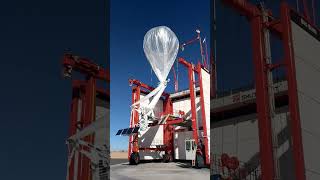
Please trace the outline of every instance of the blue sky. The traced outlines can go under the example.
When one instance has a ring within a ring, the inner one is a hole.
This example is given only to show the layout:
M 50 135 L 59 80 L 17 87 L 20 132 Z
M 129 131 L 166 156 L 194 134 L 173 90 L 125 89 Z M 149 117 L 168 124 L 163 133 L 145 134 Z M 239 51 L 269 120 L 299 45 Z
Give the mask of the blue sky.
M 210 0 L 194 1 L 174 1 L 170 0 L 158 1 L 141 0 L 137 1 L 126 1 L 125 7 L 122 1 L 112 0 L 111 3 L 110 47 L 111 89 L 111 129 L 110 133 L 112 150 L 127 149 L 128 145 L 128 138 L 115 136 L 117 130 L 128 127 L 130 118 L 131 92 L 131 88 L 128 83 L 128 78 L 133 78 L 138 79 L 145 83 L 156 86 L 159 81 L 153 72 L 151 75 L 151 67 L 144 54 L 143 49 L 143 37 L 148 30 L 156 26 L 163 25 L 167 26 L 173 30 L 181 43 L 195 37 L 197 28 L 201 28 L 202 37 L 206 37 L 208 43 L 210 38 L 210 4 Z M 198 43 L 185 48 L 185 51 L 179 53 L 177 57 L 183 57 L 192 62 L 197 63 L 200 58 L 199 47 Z M 187 88 L 186 80 L 187 73 L 181 64 L 178 65 L 179 77 L 179 89 L 183 89 Z M 171 81 L 169 87 L 165 90 L 173 92 L 173 76 L 171 71 L 168 77 Z

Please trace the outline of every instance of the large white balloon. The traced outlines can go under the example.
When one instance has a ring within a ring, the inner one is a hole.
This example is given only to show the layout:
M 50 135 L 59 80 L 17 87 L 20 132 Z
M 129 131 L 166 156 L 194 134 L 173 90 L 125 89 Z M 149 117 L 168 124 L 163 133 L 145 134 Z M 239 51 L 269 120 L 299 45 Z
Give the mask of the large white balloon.
M 165 81 L 176 58 L 179 48 L 179 43 L 178 39 L 174 33 L 171 29 L 165 26 L 158 26 L 160 27 L 155 27 L 148 31 L 144 37 L 143 47 L 144 51 L 145 54 L 148 60 L 152 67 L 152 68 L 159 80 L 161 82 Z

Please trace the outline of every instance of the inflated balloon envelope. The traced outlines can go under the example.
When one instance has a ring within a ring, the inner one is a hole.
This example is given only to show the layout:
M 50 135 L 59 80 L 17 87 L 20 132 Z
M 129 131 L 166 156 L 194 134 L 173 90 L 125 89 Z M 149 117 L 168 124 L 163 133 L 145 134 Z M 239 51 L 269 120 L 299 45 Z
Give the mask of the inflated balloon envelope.
M 159 80 L 161 82 L 165 81 L 176 58 L 178 52 L 179 46 L 179 42 L 176 36 L 171 30 L 171 29 L 165 26 L 161 26 L 153 28 L 147 32 L 144 38 L 143 47 L 146 56 L 152 68 Z
M 132 107 L 135 108 L 140 103 L 140 114 L 141 114 L 139 123 L 140 127 L 140 131 L 144 131 L 148 125 L 148 116 L 154 116 L 153 111 L 156 104 L 160 98 L 166 87 L 168 82 L 167 77 L 174 62 L 176 58 L 179 48 L 179 43 L 178 39 L 174 33 L 171 29 L 165 26 L 160 26 L 152 28 L 148 31 L 144 37 L 143 46 L 144 52 L 153 70 L 160 82 L 157 88 L 156 88 L 146 96 L 139 101 L 133 104 Z M 141 103 L 151 98 L 153 97 L 151 102 L 147 104 Z

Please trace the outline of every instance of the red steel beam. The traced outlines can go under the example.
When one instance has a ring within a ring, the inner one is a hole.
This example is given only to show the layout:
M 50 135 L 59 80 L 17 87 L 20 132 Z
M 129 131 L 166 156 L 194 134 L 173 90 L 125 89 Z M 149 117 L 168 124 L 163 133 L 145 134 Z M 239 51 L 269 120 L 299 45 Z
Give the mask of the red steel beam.
M 166 124 L 174 125 L 184 122 L 184 119 L 182 118 L 177 118 L 179 119 L 167 120 Z
M 86 88 L 85 95 L 86 97 L 85 106 L 83 106 L 84 113 L 84 117 L 83 122 L 84 122 L 83 127 L 84 128 L 89 125 L 94 121 L 95 117 L 95 96 L 96 92 L 95 88 L 96 84 L 96 81 L 94 77 L 88 77 L 90 78 L 86 81 L 88 82 Z M 90 161 L 87 157 L 83 156 L 82 163 L 82 172 L 81 179 L 84 180 L 91 180 L 92 174 L 92 173 L 90 170 Z M 88 142 L 93 144 L 94 140 L 94 135 L 90 135 L 86 137 L 84 137 L 84 141 Z M 89 149 L 84 148 L 87 150 Z
M 266 65 L 265 57 L 263 35 L 263 23 L 262 16 L 257 16 L 251 19 L 252 36 L 253 54 L 254 69 L 256 90 L 257 108 L 258 117 L 259 137 L 260 152 L 261 166 L 261 171 L 262 180 L 270 180 L 274 178 L 274 169 L 273 152 L 272 133 L 269 103 L 268 78 L 266 69 L 267 63 Z
M 197 41 L 199 41 L 200 49 L 200 53 L 202 58 L 202 62 L 206 68 L 208 68 L 207 63 L 207 57 L 208 57 L 207 53 L 205 57 L 204 50 L 204 49 L 202 45 L 201 39 L 200 32 L 197 32 L 197 36 L 195 38 L 188 41 L 184 43 L 180 46 L 180 48 L 184 48 L 186 46 L 196 42 Z
M 297 90 L 297 84 L 295 68 L 295 64 L 293 48 L 293 44 L 291 26 L 290 7 L 285 3 L 281 3 L 281 21 L 283 24 L 284 29 L 283 34 L 283 45 L 284 49 L 285 63 L 287 67 L 286 69 L 288 85 L 289 107 L 290 116 L 292 133 L 292 138 L 294 165 L 294 170 L 295 176 L 297 180 L 306 180 L 305 173 L 305 166 L 303 149 L 303 145 L 301 127 L 299 108 L 299 104 Z
M 260 155 L 261 163 L 261 174 L 262 180 L 270 180 L 274 178 L 274 168 L 273 155 L 272 132 L 270 115 L 269 106 L 268 81 L 266 67 L 265 55 L 263 41 L 263 21 L 260 10 L 259 11 L 258 7 L 250 3 L 245 0 L 221 0 L 226 4 L 232 7 L 242 15 L 246 16 L 249 20 L 251 26 L 252 32 L 253 57 L 255 78 L 256 86 L 256 92 L 258 120 L 259 136 Z
M 84 86 L 81 86 L 81 111 L 80 120 L 78 125 L 81 125 L 77 128 L 81 129 L 85 126 L 86 116 L 85 112 L 86 112 L 87 97 L 86 93 L 87 89 L 87 82 L 81 81 L 79 81 L 79 85 L 81 84 L 83 85 L 84 83 Z M 81 153 L 77 153 L 79 154 L 78 167 L 78 172 L 77 179 L 82 180 L 86 180 L 83 178 L 85 178 L 83 170 L 84 167 L 85 169 L 85 162 L 88 162 L 88 160 L 86 161 L 85 157 L 86 156 Z
M 188 41 L 182 44 L 180 48 L 182 48 L 183 47 L 191 44 L 200 39 L 199 38 L 199 37 L 198 34 L 195 38 Z
M 134 79 L 129 79 L 129 83 L 136 86 L 133 87 L 132 94 L 132 103 L 134 103 L 140 100 L 140 92 L 149 93 L 147 91 L 150 91 L 154 90 L 155 88 L 146 84 L 145 84 L 138 80 Z M 168 143 L 172 140 L 173 136 L 173 128 L 170 123 L 169 125 L 164 124 L 164 142 L 167 146 L 166 150 L 170 151 L 171 153 L 173 150 L 173 144 Z M 134 135 L 129 136 L 128 157 L 129 160 L 132 152 L 139 152 L 140 149 L 138 145 L 138 135 L 136 134 L 132 134 Z M 162 96 L 164 96 L 166 100 L 164 104 L 165 114 L 169 114 L 173 112 L 172 105 L 172 104 L 169 98 L 170 94 L 163 92 Z M 139 122 L 139 116 L 138 112 L 134 111 L 131 118 L 130 123 L 130 127 L 132 127 Z M 147 90 L 146 92 L 140 88 Z
M 130 157 L 131 153 L 135 152 L 139 152 L 138 141 L 138 134 L 134 134 L 129 136 L 128 156 L 128 158 L 129 162 L 130 161 Z M 139 101 L 140 99 L 140 86 L 137 86 L 132 88 L 132 104 Z M 130 124 L 130 128 L 133 128 L 135 124 L 137 124 L 139 121 L 139 115 L 137 111 L 133 111 L 132 116 L 131 114 Z
M 267 28 L 280 39 L 282 39 L 283 27 L 281 22 L 279 21 L 281 20 L 273 20 L 269 22 L 266 22 L 265 24 L 266 28 Z
M 210 92 L 210 96 L 211 98 L 215 98 L 216 96 L 216 77 L 217 79 L 216 74 L 216 66 L 214 57 L 212 52 L 211 50 L 210 57 L 210 62 L 211 66 L 210 64 L 211 71 L 210 69 L 211 73 L 211 80 L 210 87 L 211 85 L 210 90 L 211 90 Z
M 80 98 L 82 102 L 82 108 L 83 108 L 83 103 L 85 102 L 85 98 L 84 93 L 81 93 L 86 91 L 86 81 L 77 80 L 73 80 L 72 83 L 72 90 L 73 98 L 77 98 L 72 100 L 72 106 L 71 110 L 72 116 L 71 115 L 69 134 L 72 135 L 76 133 L 78 128 L 79 128 L 79 124 L 82 128 L 83 122 L 83 118 L 79 119 L 79 122 L 78 119 L 78 112 L 79 110 L 82 115 L 79 117 L 83 117 L 83 109 L 82 109 L 78 109 L 78 105 Z M 85 157 L 80 152 L 77 159 L 78 161 L 77 169 L 78 169 L 77 175 L 78 179 L 81 179 L 82 175 L 82 170 L 81 172 L 82 166 L 82 159 Z M 69 173 L 69 179 L 72 180 L 73 180 L 75 175 L 74 168 L 75 164 L 74 163 L 74 158 L 73 158 L 70 165 Z
M 248 0 L 222 0 L 222 2 L 229 6 L 233 8 L 237 11 L 242 15 L 248 17 L 249 19 L 254 17 L 260 14 L 260 12 L 258 8 L 254 5 L 248 2 L 246 1 Z
M 69 136 L 71 136 L 75 134 L 77 130 L 78 108 L 79 98 L 80 94 L 80 88 L 77 83 L 73 83 L 72 89 L 72 97 L 70 119 Z M 69 180 L 73 180 L 74 174 L 74 158 L 72 158 L 71 161 L 68 171 L 69 171 Z
M 146 84 L 141 82 L 141 81 L 134 79 L 129 79 L 129 83 L 133 85 L 135 85 L 141 87 L 150 91 L 154 90 L 155 88 Z M 171 95 L 165 92 L 163 92 L 162 96 L 169 96 Z
M 203 85 L 202 78 L 202 74 L 201 72 L 202 68 L 200 63 L 198 63 L 197 68 L 198 73 L 199 77 L 200 94 L 201 112 L 203 131 L 204 135 L 205 151 L 205 160 L 206 164 L 210 164 L 209 153 L 207 129 L 206 118 L 205 108 L 204 97 Z
M 184 59 L 182 58 L 180 58 L 178 59 L 179 63 L 180 63 L 187 67 L 188 71 L 189 85 L 190 94 L 191 108 L 191 117 L 193 132 L 193 137 L 198 144 L 198 132 L 196 118 L 196 113 L 195 92 L 194 83 L 195 85 L 194 74 L 194 70 L 196 70 L 193 66 L 193 65 L 188 62 Z
M 310 14 L 309 13 L 309 9 L 308 5 L 307 0 L 301 0 L 303 4 L 304 12 L 304 17 L 310 21 L 311 21 Z
M 73 93 L 77 88 L 78 94 L 78 99 L 82 99 L 82 108 L 78 110 L 78 105 L 75 99 L 72 100 L 71 119 L 70 121 L 71 125 L 69 131 L 70 135 L 76 133 L 79 123 L 82 129 L 93 122 L 95 118 L 95 102 L 96 92 L 106 94 L 108 100 L 110 96 L 109 89 L 105 90 L 101 88 L 96 89 L 96 79 L 100 80 L 110 82 L 109 72 L 85 58 L 81 58 L 73 55 L 69 53 L 65 53 L 63 59 L 62 63 L 65 69 L 65 73 L 70 74 L 71 76 L 72 70 L 74 70 L 86 75 L 87 79 L 83 81 L 77 80 L 72 80 Z M 92 180 L 92 173 L 90 170 L 90 160 L 82 154 L 79 154 L 78 172 L 77 176 L 79 180 Z M 74 178 L 74 158 L 71 163 L 70 169 L 68 169 L 70 176 L 70 180 Z M 83 139 L 88 142 L 93 143 L 94 139 L 94 135 L 89 135 Z M 74 113 L 81 110 L 81 118 L 79 122 L 77 121 L 78 117 L 78 113 Z M 74 93 L 73 96 L 74 99 Z
M 67 53 L 63 55 L 63 66 L 67 68 L 71 67 L 75 70 L 81 73 L 90 75 L 98 79 L 110 82 L 110 72 L 97 65 L 93 63 L 88 59 L 72 55 L 73 54 Z
M 171 124 L 167 123 L 165 125 L 164 123 L 163 130 L 164 138 L 163 140 L 166 147 L 165 148 L 166 154 L 167 152 L 170 156 L 170 159 L 173 159 L 172 153 L 174 148 L 173 145 L 173 136 L 174 128 Z M 168 95 L 163 104 L 164 114 L 165 115 L 169 114 L 173 114 L 173 107 L 171 99 L 170 99 Z

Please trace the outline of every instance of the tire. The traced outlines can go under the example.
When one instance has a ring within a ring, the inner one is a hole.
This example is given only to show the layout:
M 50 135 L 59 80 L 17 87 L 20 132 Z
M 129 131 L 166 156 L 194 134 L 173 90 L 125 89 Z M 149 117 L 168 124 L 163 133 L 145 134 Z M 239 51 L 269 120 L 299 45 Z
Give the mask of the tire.
M 139 153 L 134 153 L 136 152 L 132 153 L 130 156 L 130 159 L 129 164 L 131 165 L 135 165 L 139 164 L 140 160 Z
M 195 159 L 196 163 L 195 161 L 195 167 L 200 169 L 200 168 L 204 167 L 204 159 L 202 155 L 198 153 L 196 155 L 196 161 Z
M 163 157 L 163 162 L 166 163 L 173 161 L 172 160 L 171 156 L 168 154 L 164 154 Z

